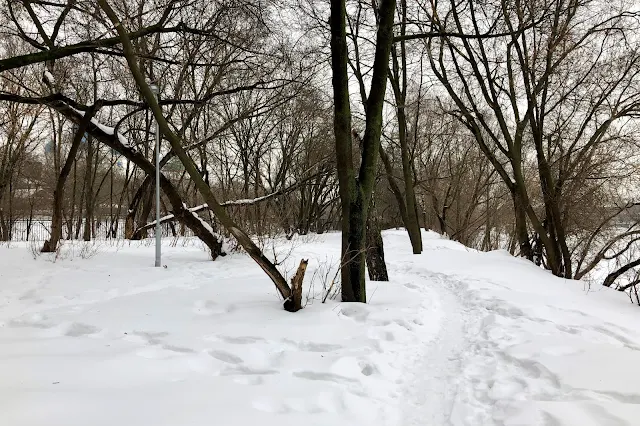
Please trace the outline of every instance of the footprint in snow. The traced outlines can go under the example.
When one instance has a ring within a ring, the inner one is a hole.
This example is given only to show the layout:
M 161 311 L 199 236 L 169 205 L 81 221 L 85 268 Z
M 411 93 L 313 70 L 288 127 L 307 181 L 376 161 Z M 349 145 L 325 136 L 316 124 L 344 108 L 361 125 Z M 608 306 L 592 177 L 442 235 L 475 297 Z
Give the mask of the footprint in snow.
M 64 334 L 71 337 L 78 337 L 95 334 L 101 331 L 101 329 L 97 327 L 91 325 L 75 322 L 69 326 L 67 330 Z
M 323 343 L 307 342 L 298 342 L 287 339 L 283 339 L 285 343 L 292 345 L 301 351 L 310 352 L 316 352 L 323 353 L 335 351 L 343 348 L 343 346 L 334 344 Z
M 211 350 L 213 351 L 209 351 L 209 355 L 221 361 L 232 364 L 241 364 L 243 361 L 243 359 L 235 355 L 228 352 L 216 350 Z
M 277 374 L 278 371 L 270 369 L 257 368 L 253 368 L 242 365 L 235 365 L 235 366 L 227 368 L 219 374 L 223 376 L 238 375 L 255 376 L 266 375 L 270 375 Z
M 251 368 L 243 365 L 237 365 L 235 366 L 226 368 L 220 372 L 220 376 L 232 376 L 235 383 L 251 386 L 257 386 L 263 384 L 265 380 L 265 376 L 275 375 L 279 372 L 275 370 Z
M 379 372 L 377 366 L 373 363 L 368 361 L 355 358 L 356 357 L 347 356 L 338 359 L 332 364 L 331 369 L 332 373 L 341 377 L 348 377 L 358 379 L 359 374 L 366 376 L 371 376 Z
M 281 401 L 277 401 L 269 398 L 262 397 L 255 400 L 252 403 L 253 408 L 259 411 L 268 413 L 281 414 L 292 412 L 308 414 L 333 413 L 339 413 L 345 411 L 345 405 L 341 396 L 324 392 L 313 397 L 287 398 Z
M 264 341 L 266 339 L 260 338 L 262 337 L 246 336 L 235 337 L 229 336 L 222 336 L 218 338 L 226 343 L 235 344 L 250 344 Z
M 39 304 L 43 302 L 43 300 L 42 299 L 38 297 L 36 289 L 31 289 L 26 292 L 19 297 L 19 300 L 25 301 L 25 300 L 33 302 L 35 304 Z
M 366 307 L 353 304 L 348 306 L 342 306 L 340 311 L 343 316 L 350 318 L 358 322 L 365 322 L 370 314 Z
M 378 372 L 378 370 L 376 366 L 372 364 L 366 362 L 362 362 L 360 363 L 361 373 L 365 376 L 370 376 Z
M 386 330 L 377 328 L 379 329 L 374 328 L 368 331 L 368 337 L 376 341 L 385 341 L 389 342 L 397 340 L 395 334 L 391 331 Z
M 55 324 L 50 323 L 45 315 L 39 314 L 33 314 L 27 317 L 12 319 L 8 324 L 12 327 L 30 327 L 34 328 L 47 329 L 51 328 L 55 326 Z
M 393 320 L 382 320 L 375 324 L 376 325 L 381 326 L 383 327 L 396 325 L 401 327 L 409 331 L 413 331 L 413 327 L 406 321 L 401 319 L 395 319 Z M 414 319 L 414 324 L 418 324 Z
M 169 332 L 152 332 L 138 331 L 134 331 L 129 335 L 135 336 L 144 341 L 148 344 L 153 345 L 161 344 L 163 342 L 159 339 L 169 335 Z M 130 337 L 128 340 L 132 340 Z
M 193 312 L 198 315 L 208 316 L 215 315 L 231 313 L 235 310 L 235 305 L 223 305 L 210 300 L 206 300 L 204 301 L 197 301 L 194 305 Z
M 171 345 L 163 345 L 162 348 L 169 351 L 179 353 L 193 353 L 194 351 L 193 349 Z
M 300 371 L 298 372 L 294 372 L 293 375 L 299 378 L 303 379 L 323 381 L 328 381 L 336 383 L 352 382 L 356 382 L 356 380 L 351 378 L 335 374 L 322 372 L 304 371 Z

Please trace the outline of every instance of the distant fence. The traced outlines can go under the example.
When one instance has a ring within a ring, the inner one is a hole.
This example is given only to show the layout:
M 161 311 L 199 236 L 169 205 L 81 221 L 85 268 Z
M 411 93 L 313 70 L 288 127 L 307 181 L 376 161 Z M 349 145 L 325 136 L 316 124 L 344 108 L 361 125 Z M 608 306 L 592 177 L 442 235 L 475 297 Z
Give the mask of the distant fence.
M 20 242 L 29 241 L 44 241 L 48 239 L 50 235 L 51 225 L 51 219 L 46 219 L 35 218 L 33 219 L 16 219 L 11 222 L 10 241 Z M 120 219 L 115 227 L 115 235 L 112 231 L 112 223 L 111 219 L 94 220 L 94 232 L 92 239 L 100 240 L 111 239 L 124 239 L 125 221 Z M 167 222 L 161 224 L 162 236 L 169 237 L 177 235 L 182 236 L 193 236 L 193 234 L 188 228 L 182 229 L 180 225 Z M 76 239 L 76 233 L 78 238 L 82 240 L 84 221 L 78 228 L 77 223 L 74 224 L 71 237 L 69 231 L 67 224 L 63 222 L 62 233 L 62 239 Z M 155 227 L 148 230 L 147 237 L 155 237 Z M 76 229 L 80 229 L 79 233 Z

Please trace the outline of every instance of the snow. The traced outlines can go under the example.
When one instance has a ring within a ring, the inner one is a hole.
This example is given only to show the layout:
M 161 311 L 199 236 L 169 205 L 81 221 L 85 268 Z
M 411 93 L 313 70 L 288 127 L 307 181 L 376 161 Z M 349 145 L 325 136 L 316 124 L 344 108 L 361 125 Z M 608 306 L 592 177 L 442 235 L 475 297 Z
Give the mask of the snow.
M 133 145 L 128 141 L 126 137 L 119 132 L 116 134 L 114 127 L 108 126 L 100 122 L 97 118 L 93 117 L 90 121 L 95 126 L 106 135 L 112 136 L 115 134 L 122 145 L 128 148 L 133 148 Z M 69 105 L 66 106 L 78 114 L 84 117 L 85 112 L 77 109 Z
M 285 312 L 269 279 L 246 255 L 236 253 L 212 262 L 199 242 L 164 240 L 162 268 L 153 268 L 153 244 L 139 243 L 101 244 L 65 243 L 60 254 L 34 256 L 26 243 L 0 247 L 0 421 L 10 426 L 141 425 L 370 425 L 374 426 L 451 425 L 633 425 L 640 415 L 640 334 L 635 326 L 640 311 L 623 294 L 607 289 L 585 289 L 585 283 L 560 280 L 529 263 L 502 251 L 479 253 L 431 233 L 424 233 L 424 254 L 413 256 L 404 230 L 385 231 L 385 248 L 391 283 L 368 282 L 369 304 L 321 303 L 322 287 L 333 277 L 339 256 L 339 233 L 297 238 L 295 251 L 282 267 L 292 273 L 301 257 L 310 259 L 304 286 L 306 308 L 295 314 Z M 289 242 L 278 241 L 284 253 Z
M 262 201 L 273 197 L 274 193 L 252 199 L 242 199 L 227 201 L 220 204 L 221 207 L 245 205 L 252 205 Z M 211 233 L 214 233 L 210 225 L 202 220 L 197 213 L 198 212 L 209 208 L 208 204 L 206 203 L 193 207 L 189 207 L 183 202 L 183 207 L 188 211 L 192 213 L 195 218 L 201 221 L 206 229 L 210 230 Z M 160 218 L 161 223 L 172 219 L 175 217 L 173 214 L 169 214 Z M 150 222 L 145 226 L 155 225 L 156 221 L 155 220 Z
M 176 216 L 173 214 L 170 214 L 160 217 L 160 223 L 173 219 Z M 144 226 L 155 226 L 157 222 L 156 220 L 153 221 L 148 223 Z
M 266 195 L 250 199 L 239 199 L 235 200 L 227 201 L 221 204 L 222 206 L 239 205 L 252 205 L 273 197 L 275 193 L 271 193 Z
M 208 232 L 214 235 L 216 235 L 212 227 L 205 221 L 201 218 L 200 217 L 196 212 L 189 209 L 186 211 L 189 211 L 194 218 L 197 219 Z
M 226 201 L 220 204 L 221 207 L 247 205 L 252 205 L 265 200 L 273 197 L 275 193 L 272 193 L 267 195 L 251 199 L 241 199 Z M 210 232 L 214 233 L 210 226 L 200 218 L 196 213 L 209 208 L 208 204 L 206 203 L 193 207 L 189 207 L 183 202 L 183 207 L 194 215 L 194 217 L 201 221 L 206 229 L 207 228 Z M 165 221 L 173 219 L 175 216 L 172 214 L 170 214 L 160 218 L 161 223 Z M 155 225 L 156 221 L 155 220 L 150 222 L 145 226 Z
M 115 134 L 115 128 L 103 124 L 97 120 L 95 117 L 91 119 L 91 123 L 95 125 L 98 128 L 104 133 L 111 136 Z M 116 135 L 120 143 L 124 146 L 130 148 L 132 147 L 131 143 L 122 134 L 118 132 Z
M 55 79 L 49 70 L 45 70 L 43 75 L 44 79 L 48 84 L 53 85 L 55 84 Z
M 196 212 L 208 208 L 208 204 L 203 204 L 195 207 L 188 208 L 184 202 L 183 207 L 188 211 L 195 214 L 193 215 L 202 222 L 202 219 L 200 219 Z M 173 214 L 169 214 L 160 218 L 160 223 L 173 219 L 176 216 Z M 145 226 L 150 226 L 155 225 L 157 221 L 155 220 L 146 224 Z M 204 223 L 205 227 L 212 228 L 208 224 Z M 214 232 L 211 230 L 212 234 Z

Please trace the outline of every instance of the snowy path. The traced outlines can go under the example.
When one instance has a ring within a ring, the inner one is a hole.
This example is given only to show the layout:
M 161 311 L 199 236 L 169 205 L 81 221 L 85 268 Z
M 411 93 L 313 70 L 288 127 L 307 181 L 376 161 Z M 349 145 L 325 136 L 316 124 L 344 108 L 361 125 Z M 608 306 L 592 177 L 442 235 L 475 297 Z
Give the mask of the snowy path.
M 432 300 L 429 320 L 435 324 L 431 333 L 421 333 L 419 342 L 416 346 L 414 354 L 406 364 L 406 374 L 401 398 L 402 426 L 449 425 L 457 388 L 457 382 L 461 361 L 460 356 L 466 344 L 466 335 L 465 324 L 468 314 L 458 299 L 451 291 L 451 285 L 445 277 L 423 273 L 415 274 L 431 285 L 414 285 L 415 289 L 423 294 L 426 300 Z
M 400 398 L 403 416 L 399 426 L 449 425 L 456 426 L 530 425 L 633 426 L 640 415 L 640 374 L 636 368 L 640 355 L 640 333 L 629 325 L 637 324 L 638 308 L 626 302 L 624 296 L 608 290 L 584 291 L 583 283 L 560 280 L 520 259 L 515 259 L 501 252 L 478 254 L 452 242 L 441 240 L 430 244 L 418 261 L 392 258 L 397 274 L 415 278 L 415 289 L 432 304 L 425 309 L 436 326 L 418 334 L 419 341 L 412 347 L 413 355 L 405 364 L 406 373 Z

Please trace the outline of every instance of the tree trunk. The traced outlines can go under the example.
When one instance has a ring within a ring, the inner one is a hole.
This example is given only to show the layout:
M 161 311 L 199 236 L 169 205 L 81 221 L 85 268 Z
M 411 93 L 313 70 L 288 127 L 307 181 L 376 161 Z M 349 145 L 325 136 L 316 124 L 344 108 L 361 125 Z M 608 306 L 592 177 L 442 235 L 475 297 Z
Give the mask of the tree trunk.
M 637 259 L 621 267 L 615 271 L 607 275 L 603 283 L 603 286 L 609 287 L 622 275 L 628 271 L 640 265 L 640 259 Z M 636 284 L 634 280 L 634 284 L 621 287 L 621 291 L 623 291 L 631 287 L 631 286 Z
M 68 155 L 58 177 L 54 191 L 53 197 L 52 220 L 51 231 L 49 240 L 45 241 L 41 251 L 50 253 L 55 252 L 62 235 L 62 231 L 64 188 L 66 180 L 70 173 L 84 135 L 91 118 L 96 108 L 92 107 L 86 112 L 85 116 L 80 123 L 77 131 L 75 135 Z
M 291 312 L 295 312 L 302 309 L 302 285 L 308 263 L 308 259 L 302 259 L 300 263 L 297 271 L 291 280 L 291 298 L 285 302 L 285 309 Z
M 371 281 L 389 281 L 384 254 L 384 246 L 378 219 L 373 211 L 369 216 L 367 224 L 367 239 L 366 243 L 367 247 L 367 251 L 366 260 L 369 277 Z
M 520 250 L 520 256 L 524 257 L 531 261 L 533 260 L 533 252 L 527 226 L 527 216 L 525 207 L 521 199 L 515 191 L 511 193 L 514 205 L 515 220 L 516 234 Z
M 137 225 L 137 229 L 139 229 L 149 222 L 149 217 L 153 208 L 154 197 L 155 191 L 155 183 L 150 183 L 146 188 L 146 192 L 144 192 L 141 200 L 142 204 L 140 213 L 136 216 Z M 148 234 L 147 229 L 144 229 L 139 232 L 135 232 L 132 236 L 131 240 L 138 240 L 142 239 L 147 238 Z
M 366 126 L 362 146 L 362 160 L 356 181 L 353 160 L 351 129 L 351 116 L 349 94 L 349 79 L 347 71 L 348 51 L 346 36 L 346 5 L 344 0 L 332 0 L 330 22 L 331 31 L 332 77 L 334 108 L 334 130 L 336 141 L 336 152 L 342 215 L 342 260 L 341 275 L 342 301 L 366 303 L 365 264 L 366 253 L 365 236 L 369 205 L 374 186 L 376 171 L 376 165 L 382 129 L 382 112 L 385 96 L 390 52 L 393 39 L 393 23 L 395 12 L 395 0 L 382 0 L 379 4 L 379 18 L 370 94 L 367 101 L 366 114 Z
M 75 231 L 75 234 L 68 239 L 73 239 L 78 240 L 79 238 L 81 228 L 82 230 L 83 209 L 85 204 L 84 200 L 86 188 L 86 180 L 83 180 L 82 188 L 80 194 L 80 199 L 78 205 L 79 208 Z
M 87 143 L 87 151 L 85 171 L 85 219 L 83 233 L 83 241 L 91 241 L 92 235 L 93 197 L 93 159 L 94 149 L 92 137 L 89 137 Z
M 129 206 L 127 214 L 125 221 L 125 239 L 140 239 L 134 233 L 136 226 L 135 224 L 136 212 L 144 195 L 147 194 L 147 189 L 151 180 L 150 176 L 148 174 L 136 191 L 132 200 Z
M 69 217 L 66 219 L 67 233 L 66 239 L 70 241 L 73 237 L 73 226 L 75 215 L 76 196 L 77 188 L 77 161 L 73 161 L 73 182 L 71 194 L 70 211 Z
M 417 211 L 417 205 L 414 185 L 413 164 L 408 143 L 407 130 L 407 119 L 405 107 L 406 103 L 407 77 L 407 68 L 405 42 L 401 40 L 400 45 L 401 51 L 399 56 L 403 66 L 400 66 L 397 50 L 395 44 L 391 51 L 393 68 L 393 72 L 389 73 L 396 102 L 396 112 L 398 123 L 398 135 L 400 143 L 402 168 L 404 184 L 404 198 L 406 209 L 406 216 L 405 225 L 410 238 L 411 243 L 414 255 L 422 253 L 422 242 L 421 233 Z M 401 30 L 401 36 L 404 36 L 406 28 L 406 0 L 401 0 L 402 17 Z
M 0 207 L 0 241 L 9 241 L 9 231 L 4 218 L 4 213 L 2 207 Z

